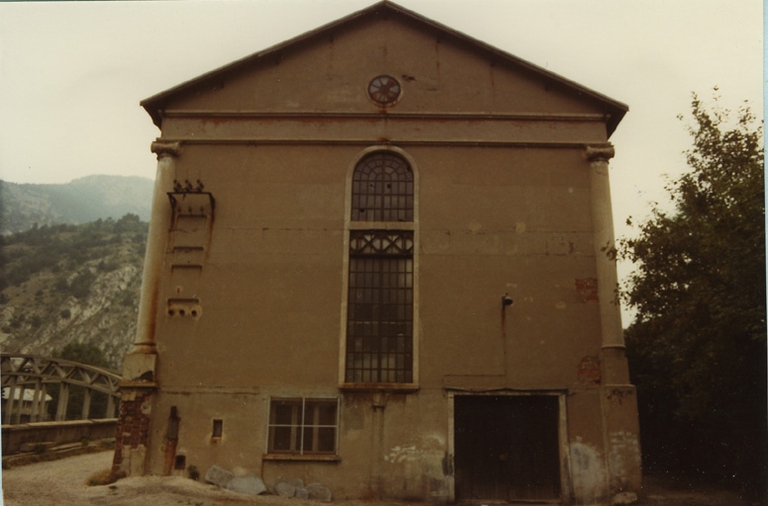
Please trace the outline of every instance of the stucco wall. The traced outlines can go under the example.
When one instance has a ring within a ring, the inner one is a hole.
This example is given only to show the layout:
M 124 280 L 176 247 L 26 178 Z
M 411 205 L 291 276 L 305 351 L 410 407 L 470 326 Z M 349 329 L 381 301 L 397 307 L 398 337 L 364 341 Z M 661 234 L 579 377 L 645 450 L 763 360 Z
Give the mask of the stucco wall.
M 407 150 L 419 166 L 418 266 L 422 385 L 441 385 L 444 375 L 508 375 L 508 386 L 523 388 L 559 387 L 577 382 L 577 368 L 583 357 L 598 355 L 600 344 L 597 304 L 578 282 L 595 278 L 593 245 L 591 240 L 588 183 L 584 160 L 577 150 L 536 150 L 457 148 L 446 151 L 421 147 Z M 279 147 L 188 147 L 178 165 L 177 179 L 202 180 L 216 199 L 215 218 L 208 241 L 204 267 L 187 286 L 175 273 L 167 278 L 158 306 L 159 378 L 166 387 L 191 384 L 196 376 L 223 386 L 334 384 L 337 375 L 341 301 L 343 296 L 345 183 L 350 162 L 356 159 L 359 148 Z M 166 298 L 191 294 L 201 299 L 202 315 L 198 320 L 166 316 Z M 500 297 L 506 292 L 516 301 L 506 314 L 506 351 L 502 336 Z M 238 367 L 238 375 L 230 375 L 233 364 Z
M 190 288 L 170 277 L 158 302 L 158 380 L 161 385 L 152 422 L 151 472 L 163 472 L 164 440 L 170 406 L 176 406 L 182 419 L 177 453 L 202 470 L 213 464 L 263 475 L 267 482 L 281 476 L 328 483 L 339 497 L 381 496 L 448 499 L 452 491 L 448 424 L 451 414 L 443 387 L 528 390 L 575 389 L 582 391 L 568 409 L 574 492 L 588 498 L 605 491 L 603 440 L 598 390 L 600 341 L 597 302 L 587 282 L 595 277 L 586 161 L 576 149 L 450 148 L 415 147 L 404 150 L 415 162 L 419 186 L 417 223 L 419 308 L 419 392 L 390 396 L 386 408 L 373 408 L 370 394 L 340 394 L 337 385 L 342 318 L 346 185 L 349 169 L 362 151 L 357 147 L 302 147 L 189 146 L 177 163 L 176 179 L 202 180 L 217 201 L 203 268 Z M 295 397 L 340 395 L 339 462 L 264 462 L 269 397 Z M 195 320 L 165 315 L 165 299 L 191 291 L 199 298 L 203 314 Z M 224 438 L 211 441 L 212 419 L 224 420 Z M 501 296 L 506 292 L 515 300 L 502 321 Z M 596 371 L 584 372 L 585 357 Z

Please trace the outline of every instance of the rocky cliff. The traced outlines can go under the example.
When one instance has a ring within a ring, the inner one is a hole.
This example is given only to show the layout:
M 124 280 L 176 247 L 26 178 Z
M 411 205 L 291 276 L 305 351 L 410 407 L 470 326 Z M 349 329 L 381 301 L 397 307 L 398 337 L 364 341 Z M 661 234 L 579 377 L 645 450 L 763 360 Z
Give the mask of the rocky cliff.
M 0 350 L 8 352 L 54 355 L 70 342 L 93 343 L 100 348 L 112 367 L 119 369 L 135 335 L 143 259 L 148 225 L 135 214 L 128 214 L 117 220 L 107 219 L 79 225 L 59 225 L 35 227 L 26 231 L 2 237 L 0 270 Z

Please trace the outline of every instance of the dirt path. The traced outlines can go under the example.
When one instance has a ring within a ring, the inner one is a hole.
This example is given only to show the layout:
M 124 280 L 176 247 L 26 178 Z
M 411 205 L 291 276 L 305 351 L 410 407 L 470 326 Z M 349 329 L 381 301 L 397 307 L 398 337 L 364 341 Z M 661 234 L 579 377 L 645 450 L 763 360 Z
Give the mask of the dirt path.
M 149 477 L 127 478 L 106 486 L 86 486 L 86 480 L 96 473 L 109 469 L 113 454 L 109 451 L 66 458 L 56 461 L 33 464 L 2 471 L 3 498 L 5 506 L 80 506 L 89 505 L 122 506 L 217 506 L 224 504 L 235 504 L 265 506 L 319 506 L 318 502 L 269 496 L 251 497 L 179 477 Z M 639 505 L 646 506 L 752 506 L 731 492 L 714 489 L 694 491 L 672 489 L 655 480 L 647 480 L 643 497 Z M 334 501 L 334 506 L 360 506 L 362 501 Z M 406 506 L 402 503 L 382 502 L 370 506 Z
M 93 474 L 110 469 L 113 455 L 111 451 L 101 452 L 71 457 L 57 461 L 37 463 L 2 471 L 2 483 L 5 506 L 78 506 L 91 505 L 124 506 L 218 506 L 225 504 L 264 506 L 317 506 L 323 503 L 298 499 L 273 496 L 250 496 L 221 489 L 217 486 L 205 484 L 181 477 L 147 477 L 125 478 L 111 485 L 99 486 L 87 486 L 86 482 Z M 334 501 L 333 506 L 360 506 L 361 501 Z M 376 503 L 376 506 L 407 506 L 400 503 Z
M 55 461 L 38 463 L 2 471 L 2 479 L 4 502 L 5 506 L 78 506 L 89 505 L 130 506 L 176 506 L 180 505 L 199 506 L 211 506 L 225 503 L 258 504 L 266 505 L 265 502 L 253 503 L 245 496 L 179 477 L 157 477 L 127 478 L 106 486 L 87 486 L 86 482 L 93 474 L 110 469 L 113 453 L 107 451 L 66 458 Z

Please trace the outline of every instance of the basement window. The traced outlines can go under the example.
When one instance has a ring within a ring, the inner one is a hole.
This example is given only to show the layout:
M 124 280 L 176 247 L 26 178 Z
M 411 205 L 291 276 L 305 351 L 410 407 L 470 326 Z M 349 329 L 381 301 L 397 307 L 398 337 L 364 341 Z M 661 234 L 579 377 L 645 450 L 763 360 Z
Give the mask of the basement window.
M 220 438 L 222 437 L 223 427 L 223 420 L 219 419 L 214 419 L 213 421 L 212 436 L 214 438 Z
M 332 455 L 336 454 L 338 419 L 338 398 L 276 398 L 271 400 L 270 405 L 268 439 L 268 450 L 269 454 L 300 455 Z

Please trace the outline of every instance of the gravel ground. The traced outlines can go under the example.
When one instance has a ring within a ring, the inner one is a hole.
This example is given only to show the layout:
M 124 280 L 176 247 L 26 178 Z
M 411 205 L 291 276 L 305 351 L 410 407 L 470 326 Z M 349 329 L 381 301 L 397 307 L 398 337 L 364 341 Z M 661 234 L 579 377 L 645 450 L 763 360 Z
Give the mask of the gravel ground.
M 5 506 L 74 506 L 97 505 L 120 506 L 218 506 L 225 504 L 264 506 L 319 506 L 320 502 L 273 496 L 250 496 L 221 489 L 213 485 L 205 484 L 181 477 L 128 477 L 111 485 L 97 486 L 87 486 L 86 481 L 93 475 L 111 468 L 113 452 L 107 451 L 65 458 L 61 460 L 31 464 L 2 471 L 3 498 Z M 332 506 L 360 506 L 362 501 L 334 501 Z M 382 502 L 375 506 L 407 506 L 400 503 Z
M 106 451 L 66 458 L 62 460 L 32 464 L 2 471 L 3 498 L 5 506 L 76 506 L 93 505 L 126 506 L 217 506 L 224 504 L 235 504 L 265 506 L 319 506 L 318 502 L 267 496 L 251 497 L 179 477 L 147 477 L 125 478 L 111 485 L 99 486 L 87 486 L 86 482 L 93 474 L 110 469 L 113 453 Z M 715 489 L 693 491 L 674 489 L 658 481 L 648 479 L 640 504 L 647 506 L 750 506 L 749 502 L 743 500 L 731 492 Z M 334 501 L 334 506 L 361 506 L 362 501 Z M 407 506 L 402 503 L 390 502 L 379 502 L 374 506 Z

